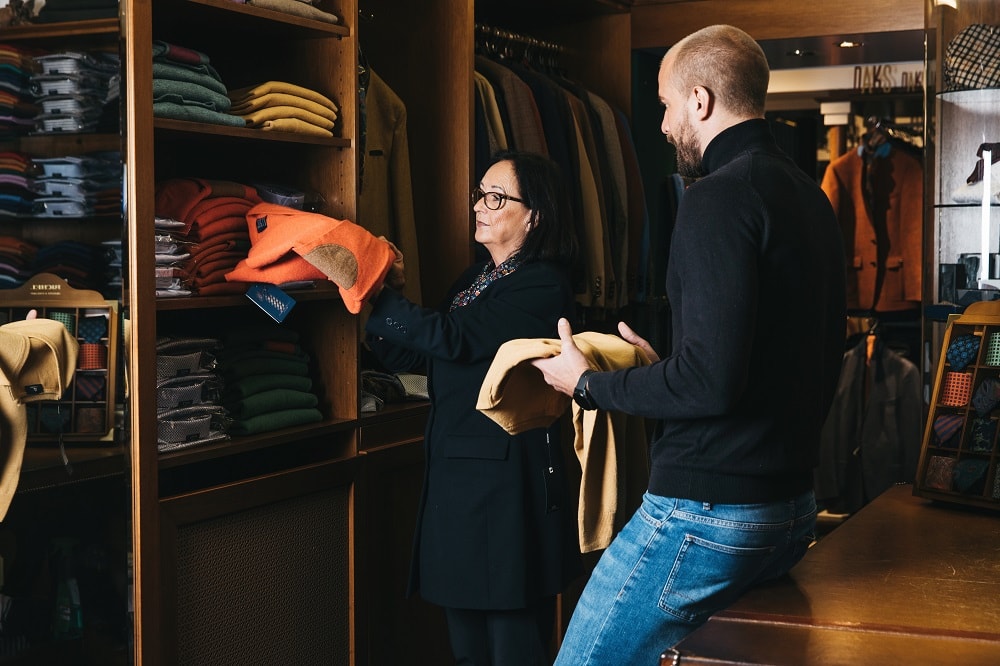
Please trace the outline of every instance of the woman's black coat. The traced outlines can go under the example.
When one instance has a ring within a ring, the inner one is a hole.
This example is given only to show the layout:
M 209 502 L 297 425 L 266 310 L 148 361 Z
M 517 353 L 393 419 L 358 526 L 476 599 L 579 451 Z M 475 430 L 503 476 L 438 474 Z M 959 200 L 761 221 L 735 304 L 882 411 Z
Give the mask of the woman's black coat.
M 389 370 L 400 372 L 426 361 L 431 408 L 425 435 L 426 460 L 424 486 L 420 501 L 409 592 L 418 590 L 425 600 L 450 608 L 483 609 L 524 608 L 541 597 L 557 595 L 578 571 L 579 553 L 575 522 L 575 502 L 568 496 L 557 424 L 549 429 L 537 429 L 513 436 L 475 409 L 482 382 L 500 345 L 510 339 L 557 337 L 557 319 L 571 314 L 573 298 L 567 279 L 555 265 L 534 261 L 493 282 L 472 303 L 448 312 L 453 295 L 468 286 L 483 269 L 482 263 L 471 268 L 456 282 L 440 311 L 421 308 L 387 287 L 375 300 L 366 327 L 371 348 Z

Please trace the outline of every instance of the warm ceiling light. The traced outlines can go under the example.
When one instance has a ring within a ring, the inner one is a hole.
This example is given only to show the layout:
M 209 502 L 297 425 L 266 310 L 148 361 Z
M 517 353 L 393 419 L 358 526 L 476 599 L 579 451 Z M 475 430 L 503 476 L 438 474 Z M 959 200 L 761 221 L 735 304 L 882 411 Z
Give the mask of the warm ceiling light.
M 845 39 L 838 43 L 839 48 L 855 48 L 863 46 L 863 42 L 858 42 L 850 40 Z
M 796 48 L 790 51 L 786 52 L 786 56 L 792 56 L 803 57 L 812 56 L 816 54 L 814 52 Z

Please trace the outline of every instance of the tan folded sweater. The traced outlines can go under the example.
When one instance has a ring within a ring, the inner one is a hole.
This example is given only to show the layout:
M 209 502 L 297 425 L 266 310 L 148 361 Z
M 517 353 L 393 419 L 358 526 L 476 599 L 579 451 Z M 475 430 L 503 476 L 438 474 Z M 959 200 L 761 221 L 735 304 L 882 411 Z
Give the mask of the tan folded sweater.
M 252 99 L 272 93 L 285 93 L 313 101 L 335 112 L 339 111 L 337 105 L 331 100 L 317 91 L 284 81 L 268 81 L 259 84 L 230 91 L 228 96 L 234 105 L 239 105 Z
M 574 449 L 582 468 L 578 513 L 579 540 L 581 552 L 589 552 L 607 547 L 640 502 L 648 483 L 649 470 L 645 423 L 644 419 L 618 412 L 582 410 L 568 397 L 546 384 L 540 372 L 529 363 L 532 359 L 557 356 L 561 348 L 560 339 L 516 339 L 501 345 L 483 382 L 476 408 L 512 434 L 551 425 L 572 405 L 575 436 Z M 574 341 L 593 367 L 601 371 L 648 365 L 650 361 L 642 350 L 617 336 L 593 332 L 582 332 L 573 336 Z
M 287 93 L 268 93 L 263 95 L 247 99 L 237 104 L 233 104 L 230 109 L 230 113 L 241 116 L 259 110 L 277 107 L 292 107 L 304 110 L 333 122 L 338 118 L 338 112 L 323 104 L 308 98 Z

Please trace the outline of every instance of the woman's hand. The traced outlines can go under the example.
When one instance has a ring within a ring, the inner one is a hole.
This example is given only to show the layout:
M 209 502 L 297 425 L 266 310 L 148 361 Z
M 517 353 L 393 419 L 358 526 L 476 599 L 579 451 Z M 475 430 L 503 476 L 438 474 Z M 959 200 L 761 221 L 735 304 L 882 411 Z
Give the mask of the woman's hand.
M 383 235 L 378 238 L 387 242 L 394 254 L 395 258 L 385 278 L 385 284 L 396 290 L 402 289 L 405 285 L 405 267 L 403 254 L 392 242 L 387 240 Z

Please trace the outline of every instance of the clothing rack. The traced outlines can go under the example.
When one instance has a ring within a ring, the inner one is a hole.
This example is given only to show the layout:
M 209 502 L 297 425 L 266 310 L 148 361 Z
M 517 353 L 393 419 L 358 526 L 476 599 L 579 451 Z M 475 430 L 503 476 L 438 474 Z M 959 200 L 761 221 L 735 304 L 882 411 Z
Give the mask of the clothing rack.
M 883 342 L 892 350 L 916 363 L 920 348 L 919 323 L 919 315 L 915 313 L 901 312 L 896 313 L 867 310 L 849 310 L 846 319 L 846 350 L 863 343 L 868 345 L 868 357 L 870 359 L 874 342 Z
M 885 118 L 880 118 L 876 116 L 869 116 L 865 119 L 869 137 L 879 136 L 885 139 L 899 141 L 922 149 L 923 143 L 923 126 L 915 127 L 907 124 L 897 123 Z
M 527 65 L 553 70 L 558 69 L 560 56 L 566 49 L 561 45 L 493 26 L 475 23 L 475 44 L 476 52 L 494 58 L 517 61 Z

